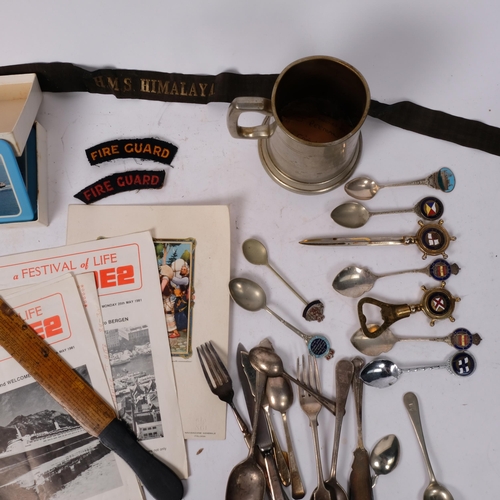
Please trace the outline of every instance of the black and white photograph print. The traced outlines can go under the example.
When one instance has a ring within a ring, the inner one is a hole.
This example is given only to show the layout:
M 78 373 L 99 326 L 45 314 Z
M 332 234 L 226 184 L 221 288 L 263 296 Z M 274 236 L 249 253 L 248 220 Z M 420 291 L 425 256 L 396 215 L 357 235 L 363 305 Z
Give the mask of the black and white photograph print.
M 123 485 L 113 454 L 94 437 L 88 434 L 38 383 L 34 382 L 22 387 L 0 394 L 0 499 L 8 500 L 83 500 L 116 488 Z M 85 365 L 75 369 L 89 384 L 89 375 Z
M 119 327 L 106 330 L 105 335 L 110 361 L 117 405 L 120 419 L 124 421 L 137 437 L 139 441 L 163 437 L 163 430 L 159 405 L 148 324 L 132 327 Z

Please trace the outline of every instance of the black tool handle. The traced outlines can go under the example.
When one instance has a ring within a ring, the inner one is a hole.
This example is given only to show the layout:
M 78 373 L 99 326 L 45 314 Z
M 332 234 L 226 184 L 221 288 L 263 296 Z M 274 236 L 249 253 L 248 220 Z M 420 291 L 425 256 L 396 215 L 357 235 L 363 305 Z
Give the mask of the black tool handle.
M 129 465 L 138 477 L 144 486 L 156 500 L 180 500 L 184 494 L 184 490 L 183 485 L 180 479 L 170 468 L 159 460 L 152 454 L 140 445 L 135 436 L 126 426 L 123 422 L 118 419 L 114 419 L 110 423 L 99 435 L 98 437 L 102 444 L 117 454 Z

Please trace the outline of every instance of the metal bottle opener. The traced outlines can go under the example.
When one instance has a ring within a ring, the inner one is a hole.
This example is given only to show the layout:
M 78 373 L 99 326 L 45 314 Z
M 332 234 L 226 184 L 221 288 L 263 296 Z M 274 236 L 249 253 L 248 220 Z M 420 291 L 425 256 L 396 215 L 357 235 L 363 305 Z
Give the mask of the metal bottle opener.
M 429 325 L 433 326 L 437 320 L 448 319 L 453 322 L 455 321 L 452 315 L 455 307 L 455 303 L 461 301 L 460 297 L 454 297 L 449 291 L 444 288 L 446 283 L 442 282 L 440 287 L 432 288 L 428 290 L 425 286 L 420 287 L 425 293 L 420 303 L 415 305 L 401 304 L 389 304 L 370 297 L 363 298 L 358 303 L 358 315 L 363 333 L 369 338 L 375 338 L 379 336 L 390 326 L 397 321 L 407 317 L 416 312 L 423 311 L 431 320 Z M 371 327 L 369 328 L 367 324 L 367 319 L 363 311 L 364 304 L 371 304 L 380 308 L 383 324 L 375 328 Z

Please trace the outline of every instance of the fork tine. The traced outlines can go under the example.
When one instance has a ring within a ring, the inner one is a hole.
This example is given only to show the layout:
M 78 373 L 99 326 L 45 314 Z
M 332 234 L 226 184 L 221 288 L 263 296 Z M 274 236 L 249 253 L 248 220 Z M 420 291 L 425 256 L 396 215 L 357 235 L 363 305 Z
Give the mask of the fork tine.
M 206 343 L 208 349 L 216 360 L 215 367 L 221 377 L 223 383 L 228 381 L 230 378 L 229 374 L 223 362 L 219 356 L 213 345 L 211 341 L 210 341 Z
M 317 392 L 321 392 L 321 382 L 318 365 L 316 357 L 310 356 L 314 370 L 315 382 L 315 387 Z
M 302 370 L 301 368 L 300 359 L 298 356 L 296 363 L 297 379 L 298 381 L 303 382 Z M 298 393 L 299 397 L 305 392 L 304 389 L 299 386 L 297 386 Z
M 217 359 L 215 359 L 215 355 L 220 360 L 217 355 L 214 348 L 209 341 L 201 346 L 202 348 L 202 352 L 205 358 L 206 365 L 210 374 L 212 378 L 213 383 L 215 386 L 219 386 L 227 381 L 225 375 L 221 370 Z M 222 361 L 219 362 L 222 364 Z
M 200 345 L 197 349 L 198 356 L 199 358 L 203 373 L 210 388 L 213 392 L 214 386 L 206 368 L 206 363 L 205 361 L 203 347 L 205 345 Z

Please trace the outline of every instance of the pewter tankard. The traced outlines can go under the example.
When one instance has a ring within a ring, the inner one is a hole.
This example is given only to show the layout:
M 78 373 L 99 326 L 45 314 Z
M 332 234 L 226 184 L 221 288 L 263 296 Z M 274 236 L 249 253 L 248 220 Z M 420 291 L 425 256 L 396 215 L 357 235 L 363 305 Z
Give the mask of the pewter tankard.
M 238 97 L 230 104 L 227 117 L 227 125 L 230 133 L 234 138 L 257 139 L 260 159 L 268 174 L 281 186 L 297 193 L 314 194 L 326 192 L 337 187 L 352 175 L 361 151 L 361 127 L 368 113 L 370 102 L 370 91 L 364 78 L 354 67 L 338 59 L 326 56 L 312 56 L 295 61 L 283 70 L 274 84 L 271 99 L 256 97 Z M 240 115 L 246 112 L 256 112 L 265 115 L 263 123 L 256 126 L 242 126 L 238 123 Z

